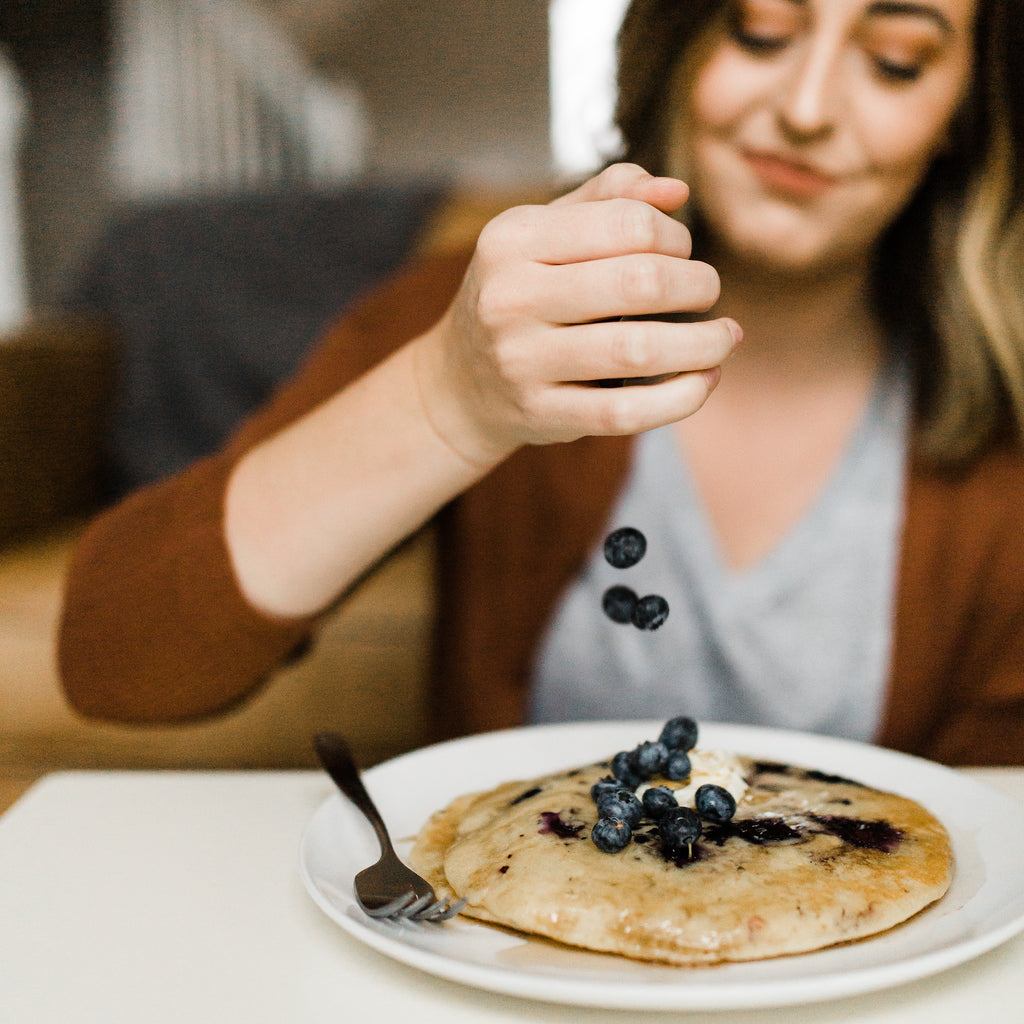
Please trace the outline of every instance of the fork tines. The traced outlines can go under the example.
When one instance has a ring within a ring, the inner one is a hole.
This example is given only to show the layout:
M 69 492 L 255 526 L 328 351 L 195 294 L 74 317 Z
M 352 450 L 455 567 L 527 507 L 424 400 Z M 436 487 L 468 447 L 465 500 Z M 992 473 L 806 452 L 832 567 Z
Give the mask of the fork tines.
M 437 900 L 429 894 L 417 897 L 415 893 L 410 891 L 387 903 L 375 908 L 369 908 L 360 902 L 361 908 L 370 916 L 377 918 L 387 918 L 438 922 L 447 920 L 457 915 L 467 903 L 464 898 L 453 902 L 447 899 Z

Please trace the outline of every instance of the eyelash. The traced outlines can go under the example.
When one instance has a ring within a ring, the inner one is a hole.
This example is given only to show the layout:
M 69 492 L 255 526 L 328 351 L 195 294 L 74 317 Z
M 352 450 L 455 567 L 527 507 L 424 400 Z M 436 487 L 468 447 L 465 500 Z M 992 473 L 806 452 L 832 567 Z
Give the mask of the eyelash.
M 731 33 L 734 40 L 741 48 L 756 57 L 768 58 L 783 50 L 788 44 L 789 40 L 788 36 L 763 36 L 743 30 L 741 26 L 734 26 Z M 877 77 L 883 82 L 893 85 L 907 85 L 916 81 L 922 73 L 921 67 L 913 64 L 906 64 L 877 57 L 872 59 Z
M 739 26 L 734 26 L 732 33 L 733 39 L 740 47 L 757 56 L 769 56 L 782 50 L 788 43 L 789 39 L 785 36 L 761 36 L 744 30 Z
M 878 77 L 886 82 L 897 85 L 911 84 L 920 78 L 922 70 L 918 65 L 904 64 L 875 57 L 874 62 Z

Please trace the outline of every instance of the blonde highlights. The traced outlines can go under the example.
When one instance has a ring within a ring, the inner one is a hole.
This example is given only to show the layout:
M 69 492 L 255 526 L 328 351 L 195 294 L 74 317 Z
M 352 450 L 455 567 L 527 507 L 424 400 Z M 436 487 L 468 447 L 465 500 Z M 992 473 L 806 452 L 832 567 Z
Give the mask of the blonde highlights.
M 937 226 L 933 236 L 936 282 L 933 314 L 937 365 L 932 381 L 924 380 L 926 411 L 919 435 L 920 452 L 933 464 L 953 465 L 976 456 L 990 441 L 1012 427 L 1019 435 L 1024 427 L 1024 208 L 1014 201 L 1019 173 L 1007 97 L 994 85 L 988 93 L 989 127 L 984 159 L 964 197 L 948 241 L 941 238 L 945 228 Z

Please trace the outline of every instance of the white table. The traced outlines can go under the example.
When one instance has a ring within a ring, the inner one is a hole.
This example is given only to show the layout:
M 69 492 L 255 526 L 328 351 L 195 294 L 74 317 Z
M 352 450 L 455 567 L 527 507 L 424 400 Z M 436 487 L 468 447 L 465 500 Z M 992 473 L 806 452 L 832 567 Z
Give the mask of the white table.
M 313 811 L 333 792 L 327 778 L 315 772 L 76 772 L 50 775 L 35 786 L 0 819 L 0 1021 L 12 1024 L 155 1024 L 184 1022 L 293 1024 L 408 1020 L 420 1024 L 492 1021 L 625 1022 L 690 1019 L 687 1015 L 602 1011 L 547 1004 L 495 995 L 429 976 L 369 950 L 330 921 L 307 897 L 298 874 L 298 840 Z M 1023 934 L 974 961 L 925 980 L 866 996 L 768 1011 L 701 1013 L 719 1024 L 828 1024 L 832 1022 L 938 1024 L 979 1020 L 997 1024 L 1024 1020 L 1024 938 Z M 972 772 L 1024 802 L 1024 768 Z

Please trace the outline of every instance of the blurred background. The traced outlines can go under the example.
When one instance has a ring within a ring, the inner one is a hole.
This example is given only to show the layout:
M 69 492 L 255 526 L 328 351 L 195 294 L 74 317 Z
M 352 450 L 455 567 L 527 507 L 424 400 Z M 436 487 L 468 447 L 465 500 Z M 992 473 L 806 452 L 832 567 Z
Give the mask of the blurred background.
M 105 504 L 206 454 L 288 375 L 329 323 L 411 257 L 471 244 L 486 218 L 517 201 L 541 201 L 596 168 L 616 150 L 611 126 L 613 38 L 627 0 L 28 0 L 0 0 L 0 810 L 43 773 L 65 768 L 311 766 L 310 735 L 325 726 L 342 729 L 365 764 L 430 740 L 427 678 L 433 613 L 433 538 L 427 530 L 394 555 L 321 630 L 310 657 L 286 669 L 245 707 L 205 724 L 141 729 L 78 720 L 62 702 L 54 652 L 65 564 L 84 523 Z
M 329 186 L 358 177 L 438 180 L 478 189 L 521 189 L 593 166 L 595 146 L 607 148 L 611 38 L 624 0 L 404 0 L 6 0 L 0 7 L 0 167 L 6 238 L 11 238 L 13 213 L 21 219 L 20 252 L 4 251 L 6 302 L 45 308 L 60 300 L 119 202 L 130 198 L 284 184 Z

